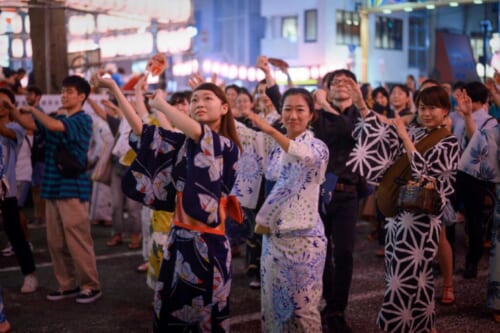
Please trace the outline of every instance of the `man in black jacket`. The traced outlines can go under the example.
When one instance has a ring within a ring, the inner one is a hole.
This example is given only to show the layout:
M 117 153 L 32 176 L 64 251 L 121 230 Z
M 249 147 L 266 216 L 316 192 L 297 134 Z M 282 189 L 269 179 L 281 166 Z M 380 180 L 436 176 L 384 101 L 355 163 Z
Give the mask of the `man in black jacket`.
M 328 326 L 328 332 L 352 332 L 345 319 L 344 314 L 347 305 L 353 270 L 353 254 L 355 239 L 355 228 L 358 211 L 358 195 L 359 185 L 364 183 L 359 175 L 352 172 L 350 167 L 345 166 L 349 156 L 355 145 L 355 141 L 352 136 L 355 124 L 360 115 L 360 111 L 353 103 L 347 80 L 352 78 L 356 83 L 356 77 L 351 71 L 342 69 L 329 73 L 330 81 L 326 82 L 330 101 L 322 104 L 323 109 L 318 111 L 318 116 L 311 125 L 316 136 L 327 144 L 330 151 L 327 173 L 334 173 L 338 178 L 331 200 L 322 216 L 328 241 L 326 261 L 323 277 L 323 295 L 327 304 L 321 315 Z

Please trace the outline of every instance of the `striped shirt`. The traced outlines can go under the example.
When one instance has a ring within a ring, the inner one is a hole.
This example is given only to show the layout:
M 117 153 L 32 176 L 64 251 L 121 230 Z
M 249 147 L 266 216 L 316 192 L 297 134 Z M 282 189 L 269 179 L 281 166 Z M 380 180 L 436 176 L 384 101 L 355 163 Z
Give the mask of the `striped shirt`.
M 37 126 L 44 132 L 46 140 L 45 147 L 45 167 L 42 182 L 42 189 L 41 196 L 46 199 L 57 199 L 78 198 L 82 201 L 88 201 L 90 196 L 91 187 L 87 173 L 83 173 L 77 178 L 65 178 L 59 171 L 56 166 L 54 155 L 59 142 L 62 142 L 68 149 L 81 163 L 85 163 L 92 133 L 92 120 L 90 116 L 81 111 L 70 116 L 58 115 L 53 117 L 63 122 L 65 132 L 48 131 L 37 119 Z

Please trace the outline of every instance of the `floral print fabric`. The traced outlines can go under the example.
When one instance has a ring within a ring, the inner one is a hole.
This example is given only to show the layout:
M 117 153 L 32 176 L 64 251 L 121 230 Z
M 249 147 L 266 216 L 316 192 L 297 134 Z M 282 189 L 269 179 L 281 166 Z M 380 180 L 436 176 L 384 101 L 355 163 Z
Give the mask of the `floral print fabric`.
M 410 165 L 414 180 L 419 180 L 422 175 L 431 176 L 436 179 L 437 190 L 442 198 L 441 212 L 437 216 L 400 211 L 394 218 L 387 218 L 386 231 L 385 265 L 386 269 L 386 287 L 383 303 L 377 319 L 380 328 L 388 332 L 428 332 L 434 327 L 435 317 L 434 291 L 432 261 L 437 252 L 440 230 L 440 217 L 448 198 L 454 191 L 453 187 L 458 160 L 458 141 L 453 135 L 443 139 L 423 154 L 415 152 L 411 155 Z M 387 169 L 402 154 L 406 154 L 395 128 L 382 122 L 371 112 L 365 119 L 358 122 L 354 133 L 357 143 L 348 163 L 363 176 L 372 181 L 379 181 Z M 408 131 L 412 142 L 416 143 L 425 137 L 428 133 L 425 128 L 410 124 Z
M 500 310 L 500 167 L 499 163 L 500 157 L 500 124 L 495 127 L 487 130 L 476 131 L 472 137 L 460 160 L 460 167 L 465 172 L 479 179 L 496 183 L 496 199 L 492 229 L 492 245 L 490 251 L 487 296 L 487 306 L 492 309 L 496 310 Z
M 326 254 L 326 241 L 323 224 L 318 212 L 319 188 L 324 179 L 329 154 L 328 149 L 322 141 L 314 138 L 312 133 L 308 131 L 291 141 L 287 154 L 277 144 L 269 157 L 268 168 L 279 170 L 274 186 L 258 214 L 257 222 L 271 226 L 271 234 L 263 237 L 261 264 L 261 296 L 262 326 L 264 332 L 322 332 L 319 305 L 322 295 L 322 276 Z
M 132 197 L 155 209 L 172 211 L 176 203 L 171 201 L 171 191 L 182 193 L 182 201 L 178 203 L 189 217 L 197 220 L 206 225 L 207 229 L 219 227 L 223 223 L 219 209 L 220 199 L 228 195 L 235 178 L 235 168 L 239 153 L 237 146 L 230 140 L 211 131 L 208 126 L 202 127 L 202 135 L 197 143 L 181 133 L 171 132 L 155 126 L 144 125 L 141 138 L 131 136 L 131 146 L 139 153 L 122 184 L 130 187 L 128 192 Z M 154 301 L 154 332 L 181 332 L 192 330 L 203 332 L 227 332 L 229 328 L 229 313 L 228 302 L 231 280 L 229 243 L 225 235 L 217 235 L 206 232 L 194 231 L 174 226 L 169 233 L 156 287 Z

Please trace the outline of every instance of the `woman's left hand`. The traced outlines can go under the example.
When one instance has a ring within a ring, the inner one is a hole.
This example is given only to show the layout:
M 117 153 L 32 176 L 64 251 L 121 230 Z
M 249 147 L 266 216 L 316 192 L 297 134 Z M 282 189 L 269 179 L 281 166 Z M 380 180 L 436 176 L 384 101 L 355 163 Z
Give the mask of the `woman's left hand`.
M 159 110 L 166 104 L 167 104 L 164 93 L 161 89 L 157 89 L 149 99 L 149 106 L 152 108 Z

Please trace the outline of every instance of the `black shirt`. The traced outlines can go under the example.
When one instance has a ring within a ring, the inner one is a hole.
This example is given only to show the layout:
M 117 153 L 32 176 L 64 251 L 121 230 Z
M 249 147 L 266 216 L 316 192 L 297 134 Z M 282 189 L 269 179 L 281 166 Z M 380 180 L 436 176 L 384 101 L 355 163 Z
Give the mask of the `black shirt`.
M 360 176 L 352 171 L 351 167 L 345 166 L 350 154 L 356 142 L 352 135 L 355 124 L 360 116 L 360 113 L 355 106 L 350 106 L 343 112 L 338 115 L 322 110 L 317 113 L 317 117 L 311 125 L 316 137 L 324 142 L 328 146 L 330 154 L 326 172 L 331 172 L 335 174 L 339 177 L 338 182 L 341 183 L 355 185 L 359 182 Z

